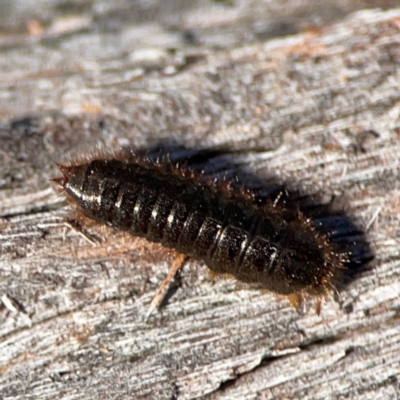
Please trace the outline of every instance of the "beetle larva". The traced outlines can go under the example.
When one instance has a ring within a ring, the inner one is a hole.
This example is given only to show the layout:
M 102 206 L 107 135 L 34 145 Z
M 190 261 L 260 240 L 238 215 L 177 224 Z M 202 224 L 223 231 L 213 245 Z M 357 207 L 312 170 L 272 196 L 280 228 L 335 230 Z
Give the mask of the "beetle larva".
M 67 195 L 87 217 L 99 222 L 161 244 L 195 259 L 203 261 L 216 274 L 231 274 L 240 281 L 255 284 L 273 292 L 289 295 L 295 293 L 325 294 L 342 267 L 340 257 L 324 236 L 316 232 L 309 222 L 299 213 L 295 219 L 286 220 L 282 208 L 271 204 L 257 205 L 246 190 L 232 190 L 223 182 L 212 183 L 190 170 L 173 166 L 169 163 L 152 162 L 141 159 L 131 162 L 114 159 L 97 159 L 77 165 L 59 166 L 64 177 L 55 180 L 64 188 Z

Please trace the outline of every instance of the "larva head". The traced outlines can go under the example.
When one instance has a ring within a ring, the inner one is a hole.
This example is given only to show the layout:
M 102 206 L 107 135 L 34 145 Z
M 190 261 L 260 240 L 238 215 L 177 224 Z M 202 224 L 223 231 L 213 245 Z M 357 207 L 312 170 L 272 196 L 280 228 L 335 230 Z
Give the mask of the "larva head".
M 140 167 L 128 164 L 118 160 L 93 160 L 91 162 L 79 165 L 63 166 L 58 166 L 63 176 L 54 180 L 62 187 L 70 201 L 77 205 L 80 210 L 85 216 L 95 220 L 100 223 L 111 225 L 116 221 L 113 220 L 116 211 L 122 219 L 123 212 L 116 203 L 119 193 L 122 193 L 121 187 L 126 185 L 133 180 L 136 181 L 140 180 Z
M 98 201 L 100 192 L 99 189 L 99 180 L 91 178 L 94 176 L 94 171 L 91 163 L 87 164 L 72 166 L 65 166 L 57 164 L 57 165 L 63 176 L 52 180 L 60 185 L 65 192 L 69 200 L 77 205 L 87 217 L 94 218 L 93 212 L 98 208 Z
M 51 179 L 52 181 L 57 183 L 61 188 L 64 188 L 69 179 L 71 171 L 73 167 L 66 166 L 56 163 L 56 164 L 58 168 L 61 172 L 63 176 L 58 178 Z
M 57 165 L 63 176 L 52 180 L 63 188 L 68 196 L 73 200 L 79 202 L 82 197 L 82 193 L 87 171 L 88 165 L 72 166 L 66 166 L 58 164 Z

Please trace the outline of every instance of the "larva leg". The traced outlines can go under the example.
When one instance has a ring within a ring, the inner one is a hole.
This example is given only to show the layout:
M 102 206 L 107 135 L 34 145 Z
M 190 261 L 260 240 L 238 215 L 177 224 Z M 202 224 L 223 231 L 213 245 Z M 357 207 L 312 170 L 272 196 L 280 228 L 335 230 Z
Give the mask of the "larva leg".
M 75 220 L 69 220 L 64 222 L 64 225 L 69 228 L 77 232 L 81 237 L 94 246 L 95 245 L 99 243 L 99 240 L 98 240 L 94 238 L 90 235 L 85 232 L 79 222 Z
M 299 293 L 293 293 L 288 295 L 288 299 L 292 307 L 296 308 L 296 310 L 300 310 L 301 307 L 303 302 L 303 298 L 301 294 Z
M 316 308 L 316 313 L 319 317 L 320 316 L 322 305 L 322 297 L 319 297 L 317 301 Z
M 184 254 L 178 254 L 173 263 L 166 277 L 158 289 L 148 309 L 147 313 L 146 318 L 148 318 L 155 308 L 160 304 L 167 292 L 167 290 L 171 282 L 174 278 L 176 274 L 179 270 L 184 264 L 188 258 L 188 256 Z
M 235 279 L 234 275 L 226 273 L 220 273 L 213 271 L 209 269 L 208 268 L 208 273 L 210 278 L 213 279 L 219 278 L 228 279 Z

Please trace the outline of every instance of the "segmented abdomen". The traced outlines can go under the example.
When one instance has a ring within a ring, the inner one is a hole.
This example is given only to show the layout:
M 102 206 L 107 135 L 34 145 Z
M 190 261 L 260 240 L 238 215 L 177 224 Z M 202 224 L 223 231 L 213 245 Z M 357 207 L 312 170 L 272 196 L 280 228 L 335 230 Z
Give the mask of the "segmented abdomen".
M 173 168 L 163 169 L 156 164 L 127 163 L 116 160 L 96 160 L 87 164 L 64 168 L 63 186 L 66 191 L 77 203 L 85 215 L 97 221 L 148 239 L 205 262 L 208 267 L 215 272 L 232 274 L 241 281 L 259 284 L 278 293 L 291 293 L 310 287 L 317 287 L 325 279 L 329 279 L 328 258 L 321 249 L 319 238 L 305 221 L 299 220 L 290 223 L 276 212 L 269 215 L 266 210 L 256 206 L 245 196 L 232 196 L 226 188 L 215 189 L 203 181 L 186 176 Z

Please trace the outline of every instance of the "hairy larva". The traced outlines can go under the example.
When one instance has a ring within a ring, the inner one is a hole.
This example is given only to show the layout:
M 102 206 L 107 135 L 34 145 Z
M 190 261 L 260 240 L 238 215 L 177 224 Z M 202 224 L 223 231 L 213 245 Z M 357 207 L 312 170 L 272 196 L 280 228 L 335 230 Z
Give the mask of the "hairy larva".
M 300 214 L 289 220 L 285 218 L 283 209 L 269 202 L 257 206 L 248 190 L 232 190 L 226 182 L 210 182 L 191 170 L 163 162 L 154 162 L 141 158 L 128 161 L 113 159 L 96 159 L 66 166 L 59 166 L 63 176 L 55 181 L 61 185 L 70 200 L 75 203 L 85 216 L 99 222 L 175 249 L 180 253 L 204 262 L 215 273 L 232 275 L 240 281 L 253 284 L 274 292 L 287 295 L 306 293 L 322 295 L 332 287 L 342 266 L 341 257 L 324 236 L 316 232 L 308 220 Z

